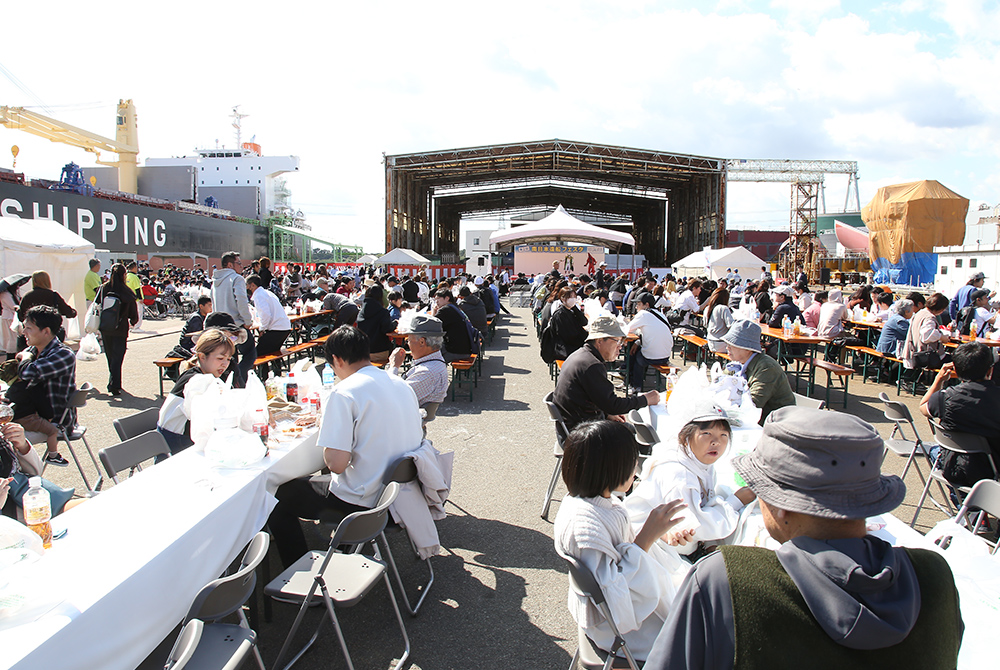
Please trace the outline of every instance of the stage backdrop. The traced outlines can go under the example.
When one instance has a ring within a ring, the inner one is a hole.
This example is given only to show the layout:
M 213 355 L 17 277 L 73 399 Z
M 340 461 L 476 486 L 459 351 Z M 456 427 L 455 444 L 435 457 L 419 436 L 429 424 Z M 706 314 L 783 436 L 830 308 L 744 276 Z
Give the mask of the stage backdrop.
M 551 244 L 529 244 L 527 245 L 516 245 L 514 249 L 514 259 L 515 273 L 523 272 L 527 275 L 551 272 L 553 261 L 557 261 L 560 274 L 591 274 L 605 258 L 605 248 L 596 246 Z

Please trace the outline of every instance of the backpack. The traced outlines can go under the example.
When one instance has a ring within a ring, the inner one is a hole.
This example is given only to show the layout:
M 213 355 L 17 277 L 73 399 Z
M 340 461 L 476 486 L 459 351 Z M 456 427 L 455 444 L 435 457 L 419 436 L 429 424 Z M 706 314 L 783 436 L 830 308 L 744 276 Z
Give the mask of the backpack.
M 114 330 L 118 328 L 120 321 L 122 306 L 122 301 L 115 293 L 105 290 L 102 295 L 101 300 L 100 330 Z
M 556 360 L 555 338 L 550 324 L 542 332 L 540 342 L 540 352 L 542 360 L 549 365 Z
M 455 308 L 458 313 L 462 315 L 463 320 L 470 343 L 470 353 L 478 356 L 480 353 L 480 333 L 473 325 L 465 313 L 456 306 Z
M 956 321 L 961 335 L 971 335 L 982 336 L 982 332 L 976 333 L 971 332 L 973 324 L 975 323 L 975 317 L 976 307 L 971 305 L 962 308 L 958 313 Z M 985 324 L 981 330 L 985 330 Z

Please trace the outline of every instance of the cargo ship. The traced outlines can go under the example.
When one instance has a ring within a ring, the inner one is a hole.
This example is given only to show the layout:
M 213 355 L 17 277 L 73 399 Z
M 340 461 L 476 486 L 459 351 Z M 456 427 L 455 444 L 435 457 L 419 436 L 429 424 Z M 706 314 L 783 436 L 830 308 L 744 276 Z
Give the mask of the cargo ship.
M 83 167 L 67 163 L 58 181 L 28 178 L 22 173 L 0 167 L 0 216 L 56 220 L 94 244 L 100 255 L 149 261 L 154 269 L 168 262 L 185 267 L 216 265 L 224 252 L 237 251 L 246 259 L 267 255 L 275 237 L 296 237 L 288 227 L 308 230 L 302 217 L 284 211 L 275 187 L 278 176 L 299 171 L 298 156 L 264 156 L 259 143 L 241 141 L 239 122 L 244 115 L 233 109 L 238 149 L 198 149 L 193 156 L 147 159 L 144 166 L 100 162 L 103 166 Z M 119 148 L 135 146 L 135 116 L 131 101 L 119 102 Z M 54 121 L 19 108 L 1 108 L 0 118 L 7 126 L 33 132 L 26 124 L 39 117 L 50 123 Z M 308 242 L 300 236 L 291 243 L 283 239 L 282 248 L 293 250 Z M 92 151 L 83 140 L 68 143 Z M 277 214 L 283 225 L 273 226 Z M 98 138 L 113 146 L 115 141 Z

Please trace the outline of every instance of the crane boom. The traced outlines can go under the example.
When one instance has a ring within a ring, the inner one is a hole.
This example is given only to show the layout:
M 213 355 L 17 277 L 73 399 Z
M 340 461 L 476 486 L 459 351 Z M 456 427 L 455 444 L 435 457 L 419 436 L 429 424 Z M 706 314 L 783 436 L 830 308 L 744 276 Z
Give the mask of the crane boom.
M 0 125 L 30 133 L 54 142 L 60 142 L 96 154 L 98 164 L 118 167 L 119 191 L 137 194 L 138 145 L 135 107 L 132 100 L 120 100 L 118 104 L 115 141 L 21 107 L 0 106 Z M 118 161 L 101 161 L 101 151 L 117 153 Z

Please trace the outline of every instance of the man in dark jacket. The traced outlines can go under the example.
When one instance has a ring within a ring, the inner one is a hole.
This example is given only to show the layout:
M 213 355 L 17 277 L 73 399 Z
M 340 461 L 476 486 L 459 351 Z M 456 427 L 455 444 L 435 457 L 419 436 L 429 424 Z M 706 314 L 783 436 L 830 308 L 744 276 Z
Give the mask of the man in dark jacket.
M 631 410 L 659 403 L 659 393 L 655 390 L 635 396 L 623 397 L 617 396 L 612 382 L 608 378 L 605 363 L 616 360 L 625 334 L 615 319 L 609 316 L 598 316 L 590 322 L 587 342 L 566 359 L 560 371 L 553 398 L 556 405 L 560 410 L 570 430 L 583 421 L 606 418 L 623 421 L 623 415 Z
M 437 305 L 433 314 L 442 322 L 445 335 L 445 350 L 441 352 L 446 361 L 461 360 L 470 358 L 472 347 L 465 324 L 466 318 L 463 312 L 454 303 L 454 299 L 450 289 L 440 289 L 433 294 Z
M 643 283 L 635 286 L 629 294 L 625 308 L 625 312 L 627 316 L 631 316 L 635 314 L 637 310 L 637 306 L 640 296 L 646 293 L 652 293 L 656 286 L 656 280 L 653 275 L 647 273 L 643 278 Z
M 487 329 L 487 315 L 486 308 L 482 300 L 476 295 L 472 293 L 471 289 L 467 286 L 463 286 L 459 291 L 460 302 L 458 304 L 459 308 L 465 313 L 474 327 L 481 333 L 485 333 Z

